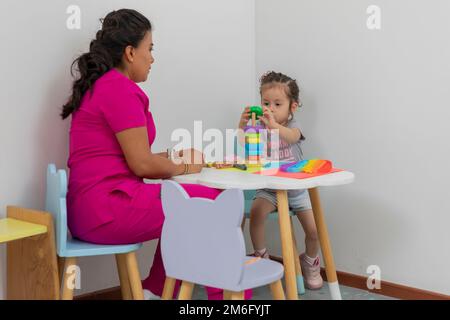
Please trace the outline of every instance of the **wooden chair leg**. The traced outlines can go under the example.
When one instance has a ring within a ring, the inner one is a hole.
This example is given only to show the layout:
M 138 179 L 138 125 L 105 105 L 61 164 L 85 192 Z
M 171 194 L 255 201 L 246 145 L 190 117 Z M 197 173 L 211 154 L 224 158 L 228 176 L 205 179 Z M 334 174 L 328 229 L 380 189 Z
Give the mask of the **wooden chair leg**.
M 65 264 L 65 258 L 63 257 L 59 257 L 58 255 L 58 275 L 59 283 L 62 283 L 63 279 L 64 268 Z
M 232 294 L 232 292 L 227 290 L 224 290 L 223 293 L 223 300 L 231 300 Z
M 244 300 L 244 291 L 240 291 L 242 292 L 232 292 L 231 295 L 231 299 L 229 300 Z
M 168 277 L 166 277 L 163 291 L 162 295 L 161 300 L 172 300 L 175 286 L 176 282 L 176 279 Z
M 135 252 L 131 252 L 126 254 L 125 255 L 126 265 L 128 273 L 128 276 L 133 297 L 134 300 L 144 300 L 144 298 L 141 280 Z
M 294 227 L 291 218 L 292 239 L 293 243 L 294 255 L 295 268 L 297 284 L 297 290 L 298 294 L 302 295 L 305 294 L 304 280 L 302 274 L 299 255 L 296 238 L 295 237 Z
M 194 286 L 194 284 L 186 281 L 183 281 L 181 286 L 178 299 L 181 300 L 191 300 Z
M 273 299 L 276 300 L 286 300 L 281 280 L 278 280 L 278 281 L 271 283 L 270 286 L 271 291 Z
M 117 267 L 120 282 L 122 297 L 123 300 L 132 300 L 133 296 L 131 290 L 130 283 L 128 275 L 126 260 L 125 256 L 122 254 L 117 254 L 115 255 Z
M 288 197 L 286 190 L 277 190 L 277 196 L 279 219 L 280 234 L 281 238 L 283 261 L 285 270 L 286 292 L 287 298 L 290 300 L 297 300 L 298 298 L 296 279 L 294 255 L 293 247 L 292 242 L 292 235 L 291 224 L 289 216 L 289 212 Z
M 69 258 L 65 258 L 64 269 L 62 280 L 62 290 L 61 299 L 64 300 L 73 300 L 73 295 L 74 287 L 72 283 L 69 283 L 70 279 L 70 277 L 76 277 L 72 279 L 76 282 L 77 280 L 76 278 L 77 274 L 73 275 L 68 273 L 67 270 L 72 266 L 76 266 L 76 262 L 77 262 L 75 257 L 67 257 Z
M 310 197 L 315 221 L 318 233 L 322 254 L 324 259 L 327 278 L 327 280 L 329 287 L 332 300 L 342 300 L 341 295 L 337 277 L 335 265 L 332 253 L 331 246 L 328 233 L 323 211 L 320 200 L 319 194 L 317 188 L 311 188 L 313 189 L 308 189 Z

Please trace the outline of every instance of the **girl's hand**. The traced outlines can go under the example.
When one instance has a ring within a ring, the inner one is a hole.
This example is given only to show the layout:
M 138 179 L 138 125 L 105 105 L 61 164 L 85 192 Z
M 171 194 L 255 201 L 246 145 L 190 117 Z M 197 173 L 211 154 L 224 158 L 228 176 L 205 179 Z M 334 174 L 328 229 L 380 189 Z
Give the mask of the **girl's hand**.
M 241 116 L 239 124 L 239 128 L 242 129 L 246 126 L 251 116 L 250 112 L 250 108 L 251 107 L 247 106 L 242 113 Z
M 265 107 L 263 107 L 263 116 L 258 118 L 265 124 L 265 125 L 268 129 L 272 129 L 276 128 L 277 124 L 277 123 L 272 112 L 269 108 Z

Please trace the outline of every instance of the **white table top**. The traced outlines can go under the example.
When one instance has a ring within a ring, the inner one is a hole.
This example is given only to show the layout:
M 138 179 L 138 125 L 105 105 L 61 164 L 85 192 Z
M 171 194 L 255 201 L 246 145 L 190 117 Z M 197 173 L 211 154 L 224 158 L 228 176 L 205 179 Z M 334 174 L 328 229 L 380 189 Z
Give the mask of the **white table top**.
M 223 189 L 228 189 L 235 188 L 245 190 L 264 189 L 287 190 L 302 189 L 306 189 L 323 186 L 334 186 L 348 184 L 354 182 L 354 174 L 350 172 L 346 171 L 337 172 L 321 176 L 304 179 L 298 179 L 251 174 L 244 172 L 238 172 L 214 169 L 215 168 L 204 168 L 200 173 L 178 176 L 171 178 L 179 183 L 198 184 L 214 188 Z M 145 179 L 145 183 L 154 183 L 158 181 Z

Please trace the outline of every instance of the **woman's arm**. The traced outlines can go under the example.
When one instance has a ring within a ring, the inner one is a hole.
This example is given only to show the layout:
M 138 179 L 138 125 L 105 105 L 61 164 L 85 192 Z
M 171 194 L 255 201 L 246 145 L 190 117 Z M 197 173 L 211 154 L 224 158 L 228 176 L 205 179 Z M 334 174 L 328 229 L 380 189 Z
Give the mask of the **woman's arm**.
M 168 178 L 177 175 L 182 175 L 185 171 L 185 164 L 176 164 L 167 158 L 167 154 L 164 156 L 152 153 L 149 145 L 147 129 L 146 127 L 138 127 L 136 128 L 130 128 L 117 133 L 116 136 L 123 152 L 128 165 L 131 170 L 136 176 L 144 178 L 159 179 Z
M 155 155 L 162 156 L 160 157 L 168 158 L 167 151 L 165 152 L 156 153 Z

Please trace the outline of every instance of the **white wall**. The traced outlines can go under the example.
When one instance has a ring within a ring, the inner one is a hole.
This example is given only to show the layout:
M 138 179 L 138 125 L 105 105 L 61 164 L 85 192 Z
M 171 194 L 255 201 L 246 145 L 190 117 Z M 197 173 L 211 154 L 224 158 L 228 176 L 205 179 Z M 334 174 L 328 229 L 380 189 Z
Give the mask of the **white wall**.
M 137 9 L 149 18 L 154 25 L 155 61 L 149 81 L 141 86 L 150 97 L 151 108 L 156 120 L 157 134 L 154 150 L 161 150 L 171 145 L 170 134 L 173 129 L 181 127 L 192 129 L 194 120 L 203 120 L 205 128 L 212 127 L 223 128 L 235 126 L 237 117 L 225 117 L 224 114 L 237 114 L 243 105 L 254 102 L 253 86 L 254 74 L 254 0 L 210 1 L 205 0 L 185 1 L 179 0 L 101 1 L 40 1 L 36 2 L 7 0 L 0 2 L 1 75 L 0 158 L 0 217 L 6 216 L 6 204 L 11 204 L 40 209 L 44 208 L 45 176 L 46 164 L 53 160 L 59 167 L 65 167 L 68 153 L 68 133 L 69 121 L 61 121 L 58 116 L 59 110 L 69 94 L 71 82 L 69 67 L 75 57 L 86 50 L 100 24 L 98 20 L 111 10 L 125 7 Z M 118 285 L 113 257 L 81 259 L 82 287 L 78 294 Z M 66 8 L 73 3 L 81 7 L 81 30 L 67 30 L 66 25 Z M 139 254 L 142 277 L 147 275 L 154 251 L 154 242 L 149 242 Z M 5 296 L 5 251 L 2 245 L 0 266 L 1 272 L 0 299 Z
M 304 109 L 297 113 L 308 139 L 305 148 L 306 156 L 332 159 L 338 167 L 346 168 L 356 173 L 356 183 L 346 186 L 329 188 L 322 191 L 326 216 L 338 270 L 365 275 L 367 266 L 375 264 L 381 267 L 381 279 L 450 295 L 450 278 L 445 274 L 450 268 L 450 214 L 449 190 L 450 172 L 446 166 L 450 156 L 448 122 L 450 118 L 449 100 L 450 67 L 449 21 L 450 2 L 446 0 L 425 1 L 349 0 L 301 0 L 257 0 L 256 5 L 256 69 L 258 76 L 267 70 L 275 69 L 297 78 L 303 91 Z M 372 4 L 380 6 L 382 15 L 381 31 L 371 31 L 366 28 L 366 8 Z
M 305 150 L 307 156 L 329 158 L 338 165 L 356 173 L 357 180 L 353 185 L 323 189 L 322 195 L 338 270 L 365 275 L 367 265 L 375 264 L 381 266 L 383 280 L 450 294 L 450 279 L 444 273 L 450 268 L 449 231 L 448 171 L 442 170 L 449 153 L 445 123 L 450 114 L 446 107 L 450 70 L 448 37 L 450 4 L 444 0 L 435 0 L 432 7 L 424 1 L 304 0 L 279 0 L 187 1 L 47 1 L 32 2 L 7 0 L 0 2 L 1 75 L 0 108 L 0 217 L 4 217 L 7 203 L 40 209 L 43 207 L 45 166 L 52 160 L 61 168 L 67 160 L 68 122 L 58 119 L 59 108 L 68 96 L 71 80 L 68 68 L 75 56 L 84 51 L 99 26 L 98 19 L 114 8 L 133 7 L 144 13 L 154 23 L 155 61 L 149 81 L 141 86 L 149 95 L 158 130 L 155 151 L 169 146 L 171 130 L 180 127 L 192 129 L 194 120 L 204 120 L 204 127 L 233 128 L 242 105 L 253 103 L 257 92 L 257 79 L 265 70 L 276 69 L 296 77 L 301 85 L 305 108 L 297 114 L 308 137 Z M 114 259 L 106 257 L 82 259 L 82 293 L 118 285 Z M 365 10 L 369 4 L 379 4 L 382 10 L 382 30 L 367 31 Z M 66 7 L 77 3 L 82 9 L 82 29 L 73 31 L 66 29 Z M 155 247 L 151 241 L 139 254 L 142 277 L 146 276 Z M 0 249 L 0 299 L 5 296 L 5 251 L 3 245 Z M 268 240 L 274 251 L 280 251 L 277 225 L 272 225 Z

